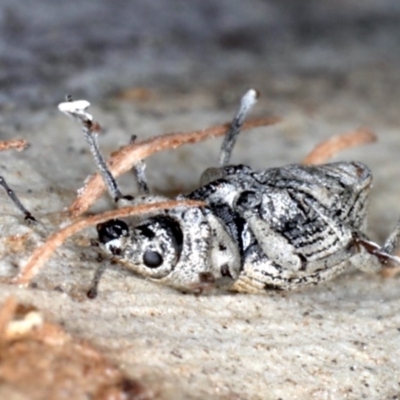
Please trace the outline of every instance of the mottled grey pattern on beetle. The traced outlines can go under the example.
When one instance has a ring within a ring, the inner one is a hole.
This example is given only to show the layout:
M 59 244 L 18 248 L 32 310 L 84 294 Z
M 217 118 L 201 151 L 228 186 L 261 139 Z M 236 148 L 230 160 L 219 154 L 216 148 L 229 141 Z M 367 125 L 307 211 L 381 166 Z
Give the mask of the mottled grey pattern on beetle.
M 257 98 L 257 91 L 249 90 L 242 98 L 241 104 L 222 145 L 220 157 L 220 167 L 209 169 L 203 174 L 200 187 L 189 194 L 178 196 L 179 199 L 203 200 L 207 206 L 190 208 L 179 207 L 161 212 L 135 224 L 118 220 L 112 220 L 98 226 L 99 241 L 101 248 L 136 274 L 184 291 L 200 291 L 209 286 L 242 292 L 259 292 L 271 289 L 288 290 L 311 284 L 316 284 L 336 276 L 350 264 L 367 272 L 378 272 L 386 265 L 399 265 L 399 258 L 392 255 L 400 233 L 399 223 L 382 247 L 369 240 L 366 234 L 367 207 L 372 178 L 370 170 L 361 162 L 339 162 L 316 166 L 291 165 L 259 171 L 244 165 L 227 165 L 236 139 L 244 119 Z M 132 203 L 154 202 L 165 199 L 157 196 L 142 195 L 133 199 Z M 139 187 L 146 186 L 142 163 L 136 175 Z M 114 183 L 108 187 L 112 198 L 118 198 L 119 193 L 113 192 Z

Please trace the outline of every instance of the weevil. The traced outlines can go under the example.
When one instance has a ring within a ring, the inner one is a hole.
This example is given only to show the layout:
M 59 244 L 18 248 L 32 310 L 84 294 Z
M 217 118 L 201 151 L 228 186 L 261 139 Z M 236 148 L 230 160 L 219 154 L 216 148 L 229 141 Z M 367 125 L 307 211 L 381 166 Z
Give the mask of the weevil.
M 315 166 L 308 166 L 296 164 L 256 171 L 247 165 L 228 165 L 232 150 L 245 118 L 257 99 L 258 93 L 251 88 L 242 98 L 240 106 L 222 143 L 219 160 L 220 168 L 210 168 L 203 173 L 199 188 L 177 199 L 203 200 L 206 206 L 190 208 L 179 207 L 152 215 L 139 222 L 111 220 L 97 226 L 99 244 L 103 251 L 134 273 L 185 292 L 202 290 L 210 286 L 231 291 L 246 292 L 263 292 L 270 289 L 291 290 L 307 285 L 317 284 L 337 276 L 350 264 L 366 272 L 378 272 L 386 265 L 400 265 L 400 258 L 393 255 L 400 232 L 399 222 L 382 247 L 371 241 L 366 234 L 368 200 L 372 182 L 372 172 L 361 162 L 338 162 Z M 69 112 L 81 121 L 97 165 L 112 197 L 118 202 L 123 198 L 114 179 L 103 160 L 94 136 L 88 133 L 92 123 L 91 114 Z M 142 161 L 135 169 L 138 186 L 143 189 L 142 194 L 129 200 L 135 204 L 163 200 L 160 196 L 150 196 L 144 171 L 145 165 Z

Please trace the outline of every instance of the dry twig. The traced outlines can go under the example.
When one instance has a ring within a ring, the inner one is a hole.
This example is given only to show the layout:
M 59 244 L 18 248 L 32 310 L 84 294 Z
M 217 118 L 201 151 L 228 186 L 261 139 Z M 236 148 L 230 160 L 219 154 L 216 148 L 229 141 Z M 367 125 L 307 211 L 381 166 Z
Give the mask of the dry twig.
M 109 211 L 96 215 L 80 219 L 51 235 L 46 242 L 35 250 L 26 264 L 22 269 L 19 275 L 13 279 L 13 283 L 20 284 L 27 284 L 45 262 L 57 248 L 63 244 L 66 239 L 81 230 L 94 225 L 105 222 L 111 219 L 124 217 L 135 216 L 151 213 L 161 210 L 169 209 L 181 206 L 186 207 L 204 206 L 204 202 L 187 200 L 183 201 L 168 200 L 161 202 L 132 206 Z
M 17 151 L 21 151 L 25 149 L 28 145 L 27 141 L 22 139 L 12 139 L 14 140 L 0 141 L 0 151 L 2 151 L 10 149 L 16 149 Z
M 334 156 L 339 152 L 346 149 L 360 145 L 375 142 L 377 139 L 374 133 L 365 128 L 361 128 L 347 133 L 336 135 L 320 143 L 303 159 L 302 164 L 309 165 L 315 165 L 323 163 Z
M 50 236 L 47 241 L 34 252 L 18 276 L 12 282 L 19 284 L 27 284 L 38 270 L 58 247 L 62 245 L 66 239 L 82 229 L 116 218 L 139 215 L 179 206 L 200 206 L 205 204 L 201 202 L 169 200 L 157 203 L 132 206 L 110 211 L 86 218 L 80 219 Z M 117 176 L 127 171 L 137 162 L 156 152 L 168 149 L 173 149 L 189 143 L 195 143 L 213 137 L 224 135 L 230 124 L 226 124 L 204 130 L 185 133 L 173 133 L 153 138 L 137 144 L 131 144 L 122 148 L 113 154 L 109 162 L 112 173 Z M 375 135 L 367 129 L 361 129 L 344 134 L 335 136 L 321 143 L 303 160 L 303 164 L 319 164 L 334 156 L 338 151 L 358 145 L 375 141 Z M 99 174 L 95 174 L 68 210 L 74 216 L 78 216 L 89 208 L 105 189 L 103 181 Z M 264 126 L 279 122 L 278 117 L 252 121 L 244 124 L 243 129 L 248 129 L 258 126 Z
M 139 215 L 180 206 L 203 206 L 204 202 L 169 200 L 157 203 L 132 206 L 110 211 L 97 215 L 80 219 L 51 235 L 45 243 L 34 251 L 30 258 L 19 274 L 12 282 L 19 284 L 27 284 L 39 269 L 57 248 L 62 245 L 68 237 L 85 228 L 116 218 Z M 185 144 L 193 144 L 210 138 L 225 135 L 231 124 L 225 124 L 207 129 L 185 133 L 173 133 L 160 136 L 138 143 L 130 144 L 113 153 L 108 163 L 111 173 L 116 177 L 126 172 L 139 162 L 152 154 L 164 150 L 177 148 Z M 303 164 L 318 164 L 324 162 L 341 150 L 361 144 L 373 142 L 376 138 L 373 133 L 366 129 L 360 129 L 349 133 L 335 136 L 321 143 L 303 160 Z M 86 211 L 105 190 L 104 182 L 100 174 L 92 176 L 85 187 L 80 190 L 78 196 L 68 210 L 71 216 L 76 217 Z M 242 128 L 244 130 L 261 126 L 268 126 L 276 123 L 281 120 L 275 117 L 250 121 L 244 124 Z M 23 141 L 8 141 L 8 147 L 1 147 L 0 141 L 0 151 L 7 148 L 13 148 L 22 149 L 27 143 Z
M 136 142 L 123 147 L 117 151 L 113 153 L 108 163 L 112 175 L 116 177 L 128 171 L 141 160 L 142 160 L 157 152 L 169 149 L 175 149 L 186 144 L 191 144 L 203 141 L 212 138 L 225 135 L 230 126 L 230 123 L 202 130 L 195 131 L 184 133 L 172 133 L 159 136 L 137 143 Z M 71 216 L 76 217 L 88 210 L 101 195 L 105 189 L 105 184 L 99 172 L 91 177 L 85 186 L 79 190 L 79 194 L 76 199 L 67 210 Z M 263 119 L 254 120 L 243 124 L 242 130 L 246 130 L 257 127 L 272 125 L 282 121 L 277 117 L 272 117 Z

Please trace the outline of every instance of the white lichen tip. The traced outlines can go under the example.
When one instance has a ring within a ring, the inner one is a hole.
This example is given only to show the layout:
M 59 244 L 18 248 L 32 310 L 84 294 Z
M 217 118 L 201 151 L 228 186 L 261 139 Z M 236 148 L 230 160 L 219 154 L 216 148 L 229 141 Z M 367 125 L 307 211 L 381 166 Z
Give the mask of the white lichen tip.
M 253 89 L 249 89 L 243 96 L 241 100 L 241 108 L 244 109 L 248 110 L 252 107 L 254 106 L 254 105 L 257 101 L 259 97 L 259 93 L 257 90 Z
M 237 114 L 236 117 L 236 123 L 238 123 L 240 127 L 243 123 L 247 115 L 250 111 L 251 109 L 256 103 L 259 96 L 259 92 L 254 89 L 250 89 L 242 96 L 239 109 Z
M 86 112 L 86 110 L 90 105 L 89 101 L 83 100 L 78 100 L 74 101 L 69 101 L 61 103 L 58 105 L 58 109 L 65 114 L 74 118 L 78 118 L 82 120 L 87 120 L 92 121 L 93 119 L 92 115 Z

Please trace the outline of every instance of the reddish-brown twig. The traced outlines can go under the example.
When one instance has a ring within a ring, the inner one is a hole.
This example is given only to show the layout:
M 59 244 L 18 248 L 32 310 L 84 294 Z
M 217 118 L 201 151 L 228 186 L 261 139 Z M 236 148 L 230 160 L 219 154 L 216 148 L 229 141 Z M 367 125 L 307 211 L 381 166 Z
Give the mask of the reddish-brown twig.
M 1 141 L 0 142 L 0 151 L 2 151 L 10 149 L 16 149 L 17 151 L 21 151 L 25 149 L 28 145 L 27 141 L 22 139 L 11 139 L 13 140 Z
M 115 178 L 128 171 L 137 163 L 153 154 L 164 150 L 177 148 L 187 144 L 193 144 L 211 138 L 222 136 L 226 133 L 230 126 L 230 123 L 206 129 L 184 133 L 173 133 L 155 137 L 141 142 L 127 145 L 113 153 L 108 163 L 111 172 Z M 79 194 L 75 200 L 68 209 L 69 214 L 73 217 L 77 217 L 89 209 L 105 190 L 104 182 L 101 176 L 97 173 L 90 178 L 85 186 L 79 190 Z M 257 127 L 271 125 L 281 121 L 281 119 L 276 117 L 254 120 L 243 124 L 242 130 L 246 130 Z
M 100 214 L 77 220 L 68 226 L 56 232 L 49 237 L 46 242 L 35 250 L 26 264 L 22 269 L 19 275 L 13 279 L 13 283 L 22 284 L 27 284 L 45 262 L 57 248 L 63 244 L 66 239 L 81 230 L 86 228 L 109 220 L 115 218 L 134 216 L 151 213 L 161 210 L 169 209 L 180 206 L 187 207 L 194 207 L 203 206 L 204 202 L 186 200 L 184 201 L 169 200 L 156 203 L 131 206 L 109 211 Z
M 342 150 L 364 144 L 375 142 L 377 139 L 374 133 L 364 127 L 356 130 L 342 134 L 336 135 L 320 143 L 303 159 L 302 164 L 309 165 L 315 165 L 324 163 Z

